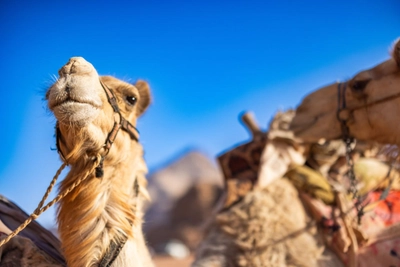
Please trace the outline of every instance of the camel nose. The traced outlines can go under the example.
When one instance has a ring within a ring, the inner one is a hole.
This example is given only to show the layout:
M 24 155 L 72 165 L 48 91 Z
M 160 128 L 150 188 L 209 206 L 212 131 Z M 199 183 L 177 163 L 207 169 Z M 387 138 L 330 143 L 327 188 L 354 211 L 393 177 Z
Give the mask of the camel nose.
M 91 73 L 94 69 L 93 65 L 85 60 L 83 57 L 73 57 L 69 59 L 68 63 L 63 66 L 59 71 L 60 78 L 61 77 L 70 74 L 86 74 Z
M 77 65 L 87 63 L 89 63 L 82 57 L 72 57 L 68 60 L 70 61 L 66 64 L 79 64 Z

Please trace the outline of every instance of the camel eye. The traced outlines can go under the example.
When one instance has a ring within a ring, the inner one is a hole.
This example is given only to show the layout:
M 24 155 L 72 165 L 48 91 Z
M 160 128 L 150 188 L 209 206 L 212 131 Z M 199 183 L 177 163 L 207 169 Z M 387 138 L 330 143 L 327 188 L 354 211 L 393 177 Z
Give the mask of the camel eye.
M 368 79 L 369 80 L 364 80 L 354 81 L 351 87 L 354 92 L 362 92 L 365 88 L 367 84 L 368 84 L 370 80 Z
M 126 100 L 129 104 L 133 106 L 134 105 L 136 104 L 137 100 L 137 98 L 133 96 L 126 96 Z

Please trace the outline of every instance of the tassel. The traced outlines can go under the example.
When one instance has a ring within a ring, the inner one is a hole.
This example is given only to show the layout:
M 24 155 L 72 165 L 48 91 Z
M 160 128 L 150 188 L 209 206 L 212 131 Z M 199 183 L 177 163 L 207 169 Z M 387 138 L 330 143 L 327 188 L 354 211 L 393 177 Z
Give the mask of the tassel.
M 95 174 L 96 178 L 102 178 L 104 176 L 104 172 L 103 165 L 104 157 L 102 157 L 100 162 L 98 166 L 95 169 Z

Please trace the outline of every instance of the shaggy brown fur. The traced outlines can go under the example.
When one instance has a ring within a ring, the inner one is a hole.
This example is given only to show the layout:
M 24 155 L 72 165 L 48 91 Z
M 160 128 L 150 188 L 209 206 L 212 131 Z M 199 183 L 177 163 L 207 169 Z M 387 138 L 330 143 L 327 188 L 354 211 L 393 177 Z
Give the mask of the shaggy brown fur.
M 232 267 L 241 266 L 251 267 L 272 266 L 276 267 L 291 266 L 316 266 L 323 251 L 316 238 L 316 230 L 307 217 L 296 190 L 290 182 L 285 179 L 278 179 L 264 189 L 257 189 L 247 194 L 243 200 L 229 209 L 218 214 L 209 231 L 208 235 L 198 249 L 193 267 Z
M 59 231 L 63 250 L 69 267 L 96 266 L 104 255 L 113 239 L 121 240 L 126 235 L 128 240 L 112 266 L 152 266 L 141 229 L 141 202 L 146 193 L 145 186 L 146 181 L 144 176 L 148 171 L 143 159 L 143 153 L 141 145 L 130 138 L 129 134 L 121 129 L 113 145 L 104 160 L 104 177 L 96 178 L 93 173 L 79 186 L 59 202 L 58 215 Z M 120 120 L 108 101 L 99 79 L 115 93 L 122 116 L 135 125 L 136 119 L 147 107 L 150 101 L 148 84 L 140 80 L 135 86 L 121 81 L 109 76 L 99 77 L 93 66 L 82 58 L 71 58 L 69 62 L 59 71 L 60 77 L 47 93 L 49 107 L 54 113 L 58 121 L 61 134 L 59 143 L 61 151 L 70 166 L 70 171 L 60 186 L 60 191 L 64 191 L 87 171 L 92 164 L 95 156 L 107 154 L 103 147 L 108 134 L 111 130 L 115 120 Z
M 304 154 L 308 148 L 296 143 L 288 128 L 293 115 L 293 111 L 283 112 L 278 112 L 271 123 L 268 135 L 268 139 L 264 147 L 259 165 L 257 169 L 255 186 L 250 188 L 242 197 L 230 206 L 224 205 L 217 207 L 218 212 L 214 219 L 204 240 L 197 251 L 193 267 L 238 267 L 242 266 L 251 267 L 262 267 L 275 266 L 279 267 L 294 266 L 343 266 L 338 258 L 324 247 L 317 234 L 315 223 L 308 216 L 304 209 L 297 192 L 292 183 L 281 177 L 294 165 L 302 165 L 305 160 Z M 240 176 L 240 172 L 235 173 L 230 169 L 224 170 L 226 182 L 225 196 L 220 202 L 225 203 L 231 192 L 236 193 L 230 187 L 240 188 L 240 182 L 237 186 L 228 182 L 238 180 L 249 183 L 253 175 Z M 221 156 L 227 161 L 232 157 L 238 157 L 238 151 L 243 154 L 241 158 L 245 160 L 246 153 L 253 156 L 252 150 L 244 150 L 243 146 L 239 146 Z M 245 146 L 257 145 L 259 141 L 255 139 Z M 231 168 L 227 165 L 221 164 L 222 168 Z

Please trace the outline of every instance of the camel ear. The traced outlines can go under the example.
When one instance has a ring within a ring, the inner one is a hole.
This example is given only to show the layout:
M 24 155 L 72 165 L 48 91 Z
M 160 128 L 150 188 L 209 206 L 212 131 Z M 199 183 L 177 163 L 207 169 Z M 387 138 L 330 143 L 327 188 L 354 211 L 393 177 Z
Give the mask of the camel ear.
M 399 67 L 400 67 L 400 37 L 395 43 L 392 54 L 393 59 L 394 59 Z
M 137 112 L 137 116 L 139 116 L 146 110 L 149 105 L 151 101 L 150 89 L 148 83 L 142 80 L 138 80 L 135 85 L 136 88 L 138 89 L 140 97 L 140 100 L 138 104 Z

